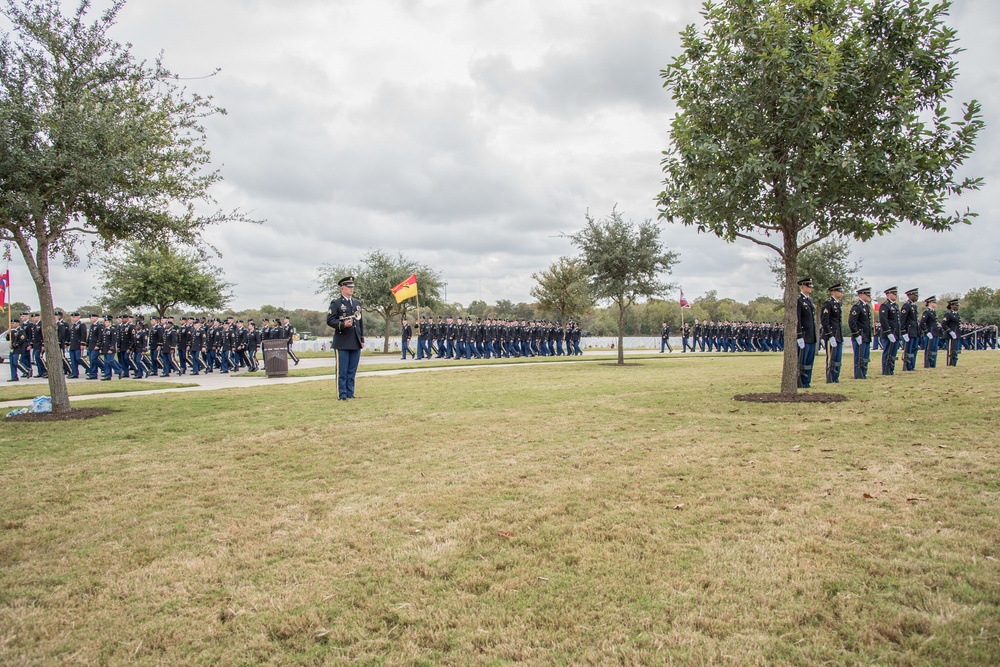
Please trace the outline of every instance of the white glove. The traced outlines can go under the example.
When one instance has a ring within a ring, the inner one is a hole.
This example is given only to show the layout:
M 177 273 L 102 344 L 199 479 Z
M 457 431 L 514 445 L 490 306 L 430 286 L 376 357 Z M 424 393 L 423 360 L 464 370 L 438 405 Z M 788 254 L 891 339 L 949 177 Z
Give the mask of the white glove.
M 838 342 L 836 339 L 832 338 L 830 340 L 830 345 L 832 348 L 836 348 L 838 346 Z
M 805 345 L 805 343 L 804 338 L 798 338 L 797 340 L 797 344 L 800 349 L 804 349 Z
M 929 332 L 927 332 L 927 336 L 929 340 L 933 340 L 934 338 L 934 337 L 933 333 Z
M 949 332 L 952 339 L 957 339 L 957 336 L 955 332 L 954 331 L 950 331 L 952 332 Z
M 909 338 L 908 334 L 903 334 L 902 337 L 903 342 L 908 342 L 909 340 Z
M 855 340 L 858 345 L 862 345 L 863 343 L 863 337 L 861 336 L 857 336 L 855 339 Z
M 894 334 L 890 334 L 889 333 L 888 338 L 891 343 L 895 343 L 896 342 L 896 338 Z

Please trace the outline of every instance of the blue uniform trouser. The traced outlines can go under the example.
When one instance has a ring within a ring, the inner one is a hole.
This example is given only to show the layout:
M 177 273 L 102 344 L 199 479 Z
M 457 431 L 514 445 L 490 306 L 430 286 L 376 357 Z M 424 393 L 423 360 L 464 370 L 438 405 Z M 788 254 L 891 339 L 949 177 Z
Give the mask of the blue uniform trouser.
M 883 351 L 882 356 L 882 375 L 894 375 L 894 371 L 896 360 L 896 354 L 898 342 L 891 342 L 887 337 L 883 337 L 881 343 Z
M 47 370 L 43 364 L 42 355 L 42 350 L 40 349 L 33 349 L 31 353 L 32 360 L 35 370 L 35 375 L 41 377 L 47 375 Z
M 417 344 L 417 350 L 416 359 L 419 360 L 425 356 L 424 351 L 424 346 L 426 342 L 424 339 L 418 339 Z
M 405 361 L 408 349 L 408 339 L 401 339 L 401 348 L 402 354 L 401 358 Z
M 811 384 L 811 380 L 816 352 L 816 343 L 806 343 L 804 347 L 799 350 L 800 370 L 798 387 L 802 388 L 809 388 Z
M 69 349 L 70 377 L 73 378 L 79 378 L 79 368 L 81 364 L 81 353 L 79 349 Z
M 93 379 L 96 379 L 101 365 L 99 362 L 100 358 L 100 350 L 90 350 L 88 353 L 90 366 L 90 370 L 87 376 Z
M 190 353 L 190 364 L 191 372 L 195 374 L 199 373 L 201 366 L 201 352 L 193 349 Z M 254 354 L 256 351 L 254 349 Z
M 839 383 L 839 378 L 841 369 L 843 349 L 843 342 L 839 341 L 835 347 L 833 347 L 833 338 L 828 342 L 827 349 L 827 356 L 826 379 L 827 383 Z
M 938 341 L 935 339 L 925 337 L 923 342 L 925 351 L 924 358 L 924 368 L 936 368 L 936 362 L 938 347 Z
M 20 352 L 16 352 L 12 350 L 9 355 L 8 362 L 10 365 L 10 380 L 14 381 L 18 380 L 18 366 L 22 355 Z
M 854 379 L 867 379 L 867 372 L 870 356 L 870 343 L 858 343 L 856 339 L 852 339 L 852 343 L 854 355 Z
M 920 343 L 919 339 L 915 337 L 912 337 L 904 343 L 904 370 L 909 371 L 915 370 L 916 366 L 916 362 L 917 352 L 920 347 Z
M 338 392 L 339 398 L 354 398 L 355 378 L 361 355 L 361 350 L 352 350 L 338 349 Z
M 105 353 L 103 356 L 103 375 L 104 379 L 110 379 L 113 372 L 120 374 L 124 371 L 123 370 L 114 353 Z

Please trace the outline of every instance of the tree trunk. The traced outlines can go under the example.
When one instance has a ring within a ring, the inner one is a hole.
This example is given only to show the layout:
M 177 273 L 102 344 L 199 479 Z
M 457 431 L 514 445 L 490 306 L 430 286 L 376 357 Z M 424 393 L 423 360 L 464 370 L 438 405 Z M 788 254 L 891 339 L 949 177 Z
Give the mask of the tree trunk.
M 784 347 L 781 386 L 781 395 L 796 395 L 798 383 L 798 367 L 799 349 L 797 343 L 797 300 L 798 296 L 797 275 L 797 233 L 786 230 L 783 234 L 784 238 L 784 257 L 785 277 L 784 304 Z
M 618 329 L 618 354 L 617 365 L 621 366 L 624 365 L 623 341 L 624 335 L 625 308 L 623 302 L 618 303 L 619 308 Z
M 385 330 L 384 338 L 383 353 L 388 353 L 389 347 L 389 326 L 391 317 L 391 313 L 387 310 L 384 314 Z
M 54 413 L 65 413 L 71 409 L 66 380 L 62 367 L 61 352 L 58 343 L 58 336 L 54 316 L 54 303 L 49 276 L 48 253 L 48 245 L 40 242 L 34 257 L 26 240 L 19 236 L 16 241 L 35 285 L 40 305 L 39 311 L 41 316 L 44 348 L 47 352 L 46 365 L 52 409 Z

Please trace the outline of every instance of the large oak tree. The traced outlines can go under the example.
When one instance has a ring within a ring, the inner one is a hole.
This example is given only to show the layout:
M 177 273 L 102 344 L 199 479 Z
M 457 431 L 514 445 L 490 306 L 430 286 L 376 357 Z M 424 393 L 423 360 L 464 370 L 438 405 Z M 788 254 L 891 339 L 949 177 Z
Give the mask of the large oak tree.
M 93 21 L 89 20 L 90 0 L 82 0 L 71 15 L 63 15 L 60 0 L 5 0 L 0 9 L 12 28 L 0 38 L 0 242 L 9 256 L 15 246 L 25 262 L 39 297 L 45 349 L 59 350 L 54 315 L 50 261 L 59 258 L 70 265 L 78 261 L 77 249 L 86 239 L 90 250 L 108 249 L 124 239 L 150 244 L 194 241 L 205 226 L 241 215 L 199 212 L 195 205 L 212 203 L 208 189 L 221 177 L 210 169 L 202 119 L 223 111 L 210 100 L 185 90 L 159 60 L 152 64 L 134 59 L 129 46 L 113 40 L 109 34 L 125 0 L 116 0 Z M 54 372 L 48 376 L 54 412 L 71 409 L 64 376 Z
M 786 276 L 798 278 L 798 253 L 833 234 L 860 240 L 888 233 L 903 222 L 938 232 L 969 221 L 974 213 L 948 211 L 951 198 L 981 186 L 978 178 L 959 178 L 958 171 L 970 154 L 983 123 L 976 101 L 966 103 L 957 121 L 948 116 L 957 69 L 956 32 L 944 23 L 949 2 L 931 5 L 924 0 L 727 0 L 705 3 L 703 27 L 688 26 L 682 34 L 683 51 L 661 74 L 678 107 L 670 129 L 672 142 L 663 159 L 664 187 L 658 198 L 662 218 L 708 231 L 730 242 L 743 238 L 778 252 Z M 796 393 L 796 280 L 785 280 L 785 348 L 781 393 Z

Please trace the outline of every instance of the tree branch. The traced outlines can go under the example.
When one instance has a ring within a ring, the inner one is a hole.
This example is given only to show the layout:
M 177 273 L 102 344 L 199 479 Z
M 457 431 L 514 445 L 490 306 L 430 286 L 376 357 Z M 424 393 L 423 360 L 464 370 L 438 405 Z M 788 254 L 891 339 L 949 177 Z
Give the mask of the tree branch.
M 784 252 L 774 244 L 757 239 L 749 235 L 737 232 L 735 235 L 736 237 L 751 241 L 756 244 L 773 249 L 784 259 Z

